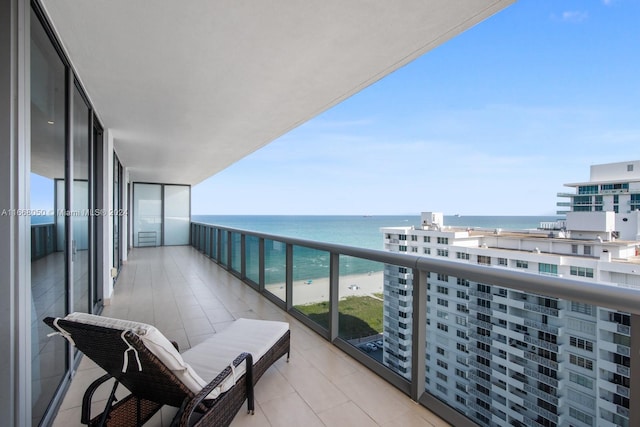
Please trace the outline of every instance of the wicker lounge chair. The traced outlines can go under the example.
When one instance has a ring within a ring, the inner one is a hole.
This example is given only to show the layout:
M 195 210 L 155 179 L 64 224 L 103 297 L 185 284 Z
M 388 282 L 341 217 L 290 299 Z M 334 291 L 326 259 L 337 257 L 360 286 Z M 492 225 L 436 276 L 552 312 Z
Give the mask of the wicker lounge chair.
M 66 338 L 88 357 L 105 370 L 106 374 L 92 383 L 86 390 L 83 398 L 81 422 L 91 426 L 138 426 L 144 424 L 165 404 L 179 408 L 171 425 L 190 426 L 227 426 L 247 399 L 248 412 L 254 412 L 253 387 L 268 367 L 285 354 L 289 355 L 290 335 L 288 323 L 247 319 L 238 319 L 226 329 L 200 344 L 180 354 L 175 343 L 171 343 L 154 327 L 146 324 L 79 313 L 73 313 L 64 318 L 46 318 L 45 322 Z M 115 380 L 104 411 L 92 418 L 90 412 L 92 397 L 99 386 L 113 378 Z M 118 401 L 115 396 L 120 383 L 131 393 Z

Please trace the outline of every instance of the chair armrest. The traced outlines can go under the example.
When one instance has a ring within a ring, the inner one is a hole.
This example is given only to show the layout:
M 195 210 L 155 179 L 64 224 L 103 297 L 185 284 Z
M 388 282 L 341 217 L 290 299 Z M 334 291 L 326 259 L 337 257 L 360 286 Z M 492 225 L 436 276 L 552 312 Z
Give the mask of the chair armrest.
M 206 397 L 228 377 L 232 372 L 231 364 L 221 372 L 195 396 L 191 399 L 185 407 L 180 422 L 181 427 L 189 425 L 189 421 L 194 412 Z M 247 395 L 253 405 L 253 358 L 251 354 L 247 353 L 240 353 L 233 362 L 233 366 L 237 367 L 244 361 L 246 362 L 247 390 Z
M 109 380 L 113 378 L 110 374 L 106 374 L 101 377 L 95 380 L 86 390 L 83 396 L 81 415 L 81 423 L 88 425 L 91 420 L 91 402 L 93 395 L 99 386 Z

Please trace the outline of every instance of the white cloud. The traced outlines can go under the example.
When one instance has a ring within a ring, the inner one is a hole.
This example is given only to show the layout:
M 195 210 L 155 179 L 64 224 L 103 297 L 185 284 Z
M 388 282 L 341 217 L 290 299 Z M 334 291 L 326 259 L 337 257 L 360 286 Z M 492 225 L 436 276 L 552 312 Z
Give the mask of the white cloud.
M 564 22 L 568 22 L 575 23 L 583 22 L 587 20 L 589 15 L 587 11 L 564 11 L 561 16 L 561 20 Z

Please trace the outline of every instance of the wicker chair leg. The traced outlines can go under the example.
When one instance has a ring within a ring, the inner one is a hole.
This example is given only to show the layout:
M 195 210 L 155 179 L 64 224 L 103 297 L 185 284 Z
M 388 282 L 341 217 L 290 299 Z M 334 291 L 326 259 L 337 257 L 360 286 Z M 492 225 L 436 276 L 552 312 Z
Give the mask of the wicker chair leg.
M 246 374 L 247 392 L 247 403 L 248 413 L 252 415 L 255 413 L 254 394 L 253 364 L 253 358 L 251 354 L 249 354 L 246 359 Z

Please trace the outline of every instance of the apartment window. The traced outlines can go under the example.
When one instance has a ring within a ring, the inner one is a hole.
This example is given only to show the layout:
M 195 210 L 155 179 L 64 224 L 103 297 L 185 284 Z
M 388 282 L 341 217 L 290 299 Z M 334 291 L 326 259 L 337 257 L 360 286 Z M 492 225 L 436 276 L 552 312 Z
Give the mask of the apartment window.
M 578 246 L 579 245 L 573 244 L 571 246 L 571 253 L 574 254 L 578 254 Z
M 592 316 L 595 314 L 595 308 L 593 305 L 582 303 L 572 301 L 571 304 L 571 311 L 574 312 L 580 313 Z
M 448 332 L 448 326 L 446 324 L 438 323 L 437 324 L 437 329 L 442 330 L 440 331 Z
M 399 278 L 398 281 L 399 284 L 401 285 L 405 285 L 407 284 L 407 280 L 403 278 Z
M 437 353 L 444 356 L 445 354 L 445 350 L 443 348 L 439 347 L 436 348 Z
M 444 320 L 448 319 L 448 312 L 439 310 L 437 311 L 437 315 L 439 318 L 446 319 Z
M 590 426 L 593 426 L 593 417 L 577 409 L 570 406 L 569 409 L 569 415 L 573 418 L 581 422 Z
M 416 235 L 411 235 L 411 241 L 416 241 L 418 240 Z
M 424 255 L 425 254 L 430 255 L 431 253 L 431 252 L 430 248 L 423 248 Z
M 457 311 L 464 313 L 468 313 L 469 311 L 465 304 L 457 304 Z
M 437 239 L 437 243 L 440 244 L 449 244 L 449 239 L 446 237 L 438 237 Z
M 448 295 L 449 291 L 449 289 L 447 287 L 443 286 L 437 286 L 437 292 L 443 294 Z
M 399 318 L 407 318 L 407 313 L 402 311 L 399 311 L 398 314 Z
M 448 300 L 442 298 L 438 298 L 437 300 L 437 304 L 446 307 L 448 307 Z
M 437 255 L 443 257 L 448 257 L 449 255 L 449 251 L 445 249 L 438 249 L 437 251 Z
M 491 265 L 491 257 L 487 256 L 478 255 L 477 258 L 477 262 L 478 264 Z
M 406 267 L 398 267 L 398 272 L 401 274 L 406 274 L 408 270 Z
M 467 377 L 466 372 L 458 368 L 455 369 L 455 374 L 459 377 L 464 378 L 466 379 Z
M 430 236 L 424 236 L 423 239 L 424 243 L 430 243 L 431 239 L 430 240 Z
M 596 406 L 596 402 L 595 398 L 587 394 L 569 388 L 567 395 L 568 400 L 579 404 L 585 407 L 589 408 L 593 408 Z
M 491 289 L 490 285 L 478 284 L 477 286 L 477 290 L 480 292 L 487 293 L 491 293 Z
M 460 316 L 456 316 L 456 324 L 462 326 L 467 326 L 467 321 L 466 317 Z
M 593 379 L 584 376 L 574 372 L 569 371 L 569 380 L 572 382 L 581 386 L 592 390 L 594 384 Z
M 460 352 L 468 353 L 468 351 L 466 345 L 461 343 L 457 343 L 456 346 L 457 350 Z
M 498 265 L 502 266 L 506 266 L 508 265 L 508 261 L 507 258 L 500 258 L 499 256 L 498 261 Z
M 574 354 L 570 354 L 569 360 L 570 364 L 572 364 L 588 370 L 593 370 L 593 361 L 587 358 L 582 357 Z
M 557 276 L 558 272 L 558 266 L 554 264 L 540 263 L 538 269 L 540 274 Z
M 613 333 L 613 343 L 629 347 L 631 346 L 631 338 L 628 336 L 623 335 L 615 333 Z
M 457 278 L 457 285 L 467 287 L 469 287 L 469 281 L 465 279 Z
M 457 259 L 468 260 L 470 259 L 470 257 L 468 253 L 458 252 L 456 252 L 456 255 Z
M 412 253 L 416 253 L 418 252 L 418 248 L 416 247 L 411 247 L 411 251 Z
M 399 236 L 399 240 L 404 241 L 408 240 L 407 239 L 407 236 L 402 234 L 400 235 Z
M 448 364 L 444 361 L 440 359 L 437 359 L 437 365 L 442 368 L 446 370 L 447 368 L 448 370 Z
M 465 331 L 461 330 L 457 330 L 456 333 L 457 337 L 464 339 L 467 339 L 467 335 Z
M 616 312 L 610 312 L 609 315 L 609 320 L 613 322 L 619 323 L 623 325 L 630 326 L 630 315 Z
M 580 267 L 576 266 L 570 266 L 570 274 L 574 276 L 593 278 L 594 276 L 594 272 L 593 268 Z
M 591 255 L 592 253 L 592 246 L 586 245 L 583 248 L 583 254 L 586 255 Z
M 528 262 L 526 261 L 520 260 L 516 260 L 516 266 L 517 268 L 528 269 Z
M 574 347 L 578 348 L 591 352 L 593 352 L 593 342 L 580 338 L 574 336 L 570 336 L 570 345 Z
M 447 395 L 448 392 L 447 387 L 444 386 L 440 384 L 436 384 L 436 389 L 441 393 L 444 395 Z
M 438 379 L 444 382 L 447 382 L 447 375 L 443 373 L 438 371 L 437 373 L 436 371 L 436 375 Z
M 457 292 L 457 296 L 458 298 L 468 300 L 469 298 L 465 291 L 462 291 L 458 290 Z
M 407 250 L 407 246 L 403 245 L 400 245 L 399 247 L 399 251 L 402 252 L 406 252 Z
M 634 169 L 634 165 L 632 164 L 628 164 L 627 166 L 627 170 L 628 172 L 632 172 Z

